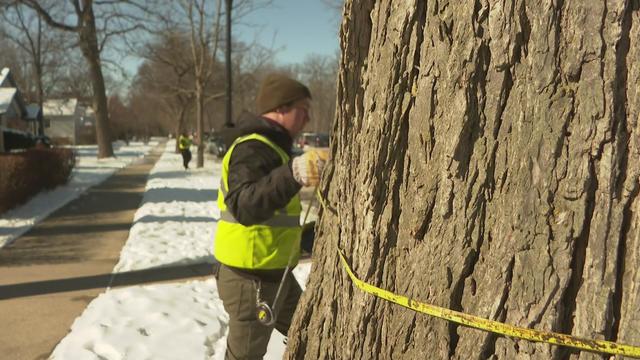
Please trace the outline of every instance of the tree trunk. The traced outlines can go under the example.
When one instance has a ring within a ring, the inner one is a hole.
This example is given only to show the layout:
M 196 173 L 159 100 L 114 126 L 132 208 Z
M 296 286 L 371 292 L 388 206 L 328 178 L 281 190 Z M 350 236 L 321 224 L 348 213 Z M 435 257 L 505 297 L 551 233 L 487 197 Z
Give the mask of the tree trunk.
M 4 139 L 4 123 L 3 116 L 4 115 L 0 114 L 0 153 L 1 153 L 5 152 Z
M 347 1 L 341 35 L 342 58 L 338 86 L 337 120 L 333 128 L 332 167 L 325 172 L 322 189 L 327 203 L 318 225 L 313 269 L 289 334 L 287 359 L 341 359 L 602 359 L 599 355 L 503 337 L 453 324 L 380 300 L 355 288 L 339 262 L 338 249 L 342 249 L 357 276 L 366 282 L 413 299 L 518 326 L 573 334 L 578 336 L 640 345 L 640 247 L 639 214 L 640 139 L 637 134 L 640 108 L 640 1 L 492 1 L 368 1 Z
M 196 110 L 197 132 L 197 168 L 202 168 L 204 165 L 204 118 L 203 114 L 204 110 L 204 101 L 203 96 L 204 88 L 203 90 L 201 79 L 197 78 L 196 83 Z
M 42 20 L 39 15 L 37 18 L 37 33 L 36 48 L 34 52 L 34 60 L 33 65 L 35 70 L 37 93 L 37 103 L 39 108 L 41 112 L 43 112 L 44 95 L 44 87 L 43 80 L 44 74 L 43 70 L 42 49 Z M 43 113 L 38 118 L 37 131 L 38 135 L 43 136 L 44 134 L 44 115 Z
M 38 56 L 38 60 L 34 62 L 35 75 L 36 79 L 37 95 L 37 102 L 41 112 L 43 111 L 44 95 L 43 74 L 44 76 L 40 58 Z M 41 116 L 36 120 L 38 120 L 37 127 L 37 131 L 38 135 L 44 135 L 44 131 L 43 116 Z
M 91 79 L 93 94 L 93 106 L 95 111 L 96 121 L 96 137 L 98 148 L 98 158 L 113 157 L 113 150 L 111 140 L 107 102 L 104 80 L 101 67 L 100 54 L 97 42 L 95 23 L 95 19 L 90 0 L 83 5 L 88 8 L 82 13 L 84 26 L 79 30 L 80 43 L 80 47 L 85 58 L 89 66 L 89 72 Z

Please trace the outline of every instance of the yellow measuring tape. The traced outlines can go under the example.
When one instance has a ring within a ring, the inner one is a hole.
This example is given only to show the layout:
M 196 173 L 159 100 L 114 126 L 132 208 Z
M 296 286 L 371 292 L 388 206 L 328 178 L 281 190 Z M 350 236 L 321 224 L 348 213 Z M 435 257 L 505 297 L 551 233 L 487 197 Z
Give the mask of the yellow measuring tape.
M 532 329 L 519 327 L 432 305 L 417 301 L 374 286 L 357 278 L 348 264 L 342 252 L 338 250 L 341 261 L 351 280 L 361 290 L 377 297 L 411 309 L 415 311 L 436 317 L 465 326 L 470 327 L 505 336 L 531 341 L 570 347 L 592 352 L 619 355 L 635 358 L 640 358 L 640 347 L 627 345 L 608 341 L 581 338 L 570 335 Z M 321 206 L 326 209 L 326 204 L 319 190 L 316 194 Z
M 346 261 L 342 252 L 338 250 L 343 265 L 349 276 L 355 285 L 365 292 L 386 300 L 422 313 L 470 327 L 515 338 L 570 347 L 593 352 L 627 356 L 634 358 L 640 358 L 640 347 L 627 345 L 601 340 L 586 339 L 564 334 L 519 327 L 495 321 L 416 301 L 369 284 L 356 277 Z

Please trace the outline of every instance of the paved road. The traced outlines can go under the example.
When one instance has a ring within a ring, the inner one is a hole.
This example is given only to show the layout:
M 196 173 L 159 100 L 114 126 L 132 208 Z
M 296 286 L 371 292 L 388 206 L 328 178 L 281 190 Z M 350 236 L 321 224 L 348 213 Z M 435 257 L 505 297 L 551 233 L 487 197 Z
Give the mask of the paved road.
M 211 265 L 204 264 L 164 269 L 146 270 L 112 275 L 111 271 L 117 262 L 122 248 L 127 239 L 134 215 L 142 199 L 148 174 L 164 149 L 163 143 L 142 160 L 128 166 L 57 211 L 7 247 L 0 249 L 0 358 L 20 360 L 47 359 L 56 345 L 67 333 L 74 319 L 81 314 L 87 305 L 110 284 L 114 287 L 127 285 L 205 276 L 211 273 Z

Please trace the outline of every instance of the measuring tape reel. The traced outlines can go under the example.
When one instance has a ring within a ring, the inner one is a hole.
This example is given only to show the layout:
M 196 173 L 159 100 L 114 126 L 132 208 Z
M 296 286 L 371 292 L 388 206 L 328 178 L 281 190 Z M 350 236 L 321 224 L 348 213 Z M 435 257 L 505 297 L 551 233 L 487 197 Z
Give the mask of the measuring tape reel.
M 273 311 L 267 302 L 261 301 L 256 304 L 256 315 L 258 320 L 262 325 L 267 326 L 272 326 L 275 322 L 276 317 Z
M 256 316 L 258 320 L 262 325 L 267 326 L 271 326 L 275 323 L 276 317 L 274 311 L 268 303 L 261 298 L 261 281 L 253 281 L 256 289 Z

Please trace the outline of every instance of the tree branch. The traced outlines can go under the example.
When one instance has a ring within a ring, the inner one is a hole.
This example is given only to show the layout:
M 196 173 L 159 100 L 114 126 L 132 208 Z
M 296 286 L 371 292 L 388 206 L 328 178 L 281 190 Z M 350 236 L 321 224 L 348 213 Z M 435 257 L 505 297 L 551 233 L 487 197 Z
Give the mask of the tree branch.
M 37 1 L 33 0 L 17 0 L 17 3 L 23 4 L 27 6 L 37 12 L 48 25 L 65 31 L 78 32 L 80 29 L 80 23 L 74 26 L 59 22 L 55 21 L 51 16 L 48 11 L 41 6 Z M 80 17 L 78 12 L 78 21 L 80 21 Z M 74 6 L 75 6 L 77 2 L 74 2 Z
M 209 96 L 205 98 L 205 104 L 213 100 L 214 100 L 218 99 L 223 98 L 226 96 L 226 92 L 221 92 L 223 93 L 217 93 Z
M 104 29 L 104 35 L 102 40 L 99 45 L 99 50 L 101 53 L 109 37 L 121 35 L 140 29 L 144 29 L 144 26 L 140 24 L 137 24 L 131 27 L 118 30 L 109 32 Z M 105 25 L 106 27 L 106 22 Z

